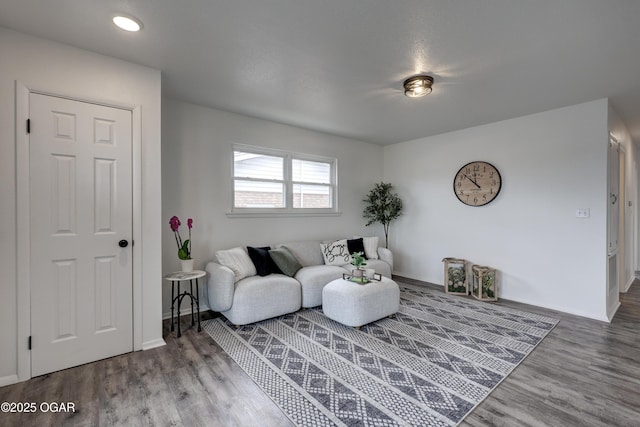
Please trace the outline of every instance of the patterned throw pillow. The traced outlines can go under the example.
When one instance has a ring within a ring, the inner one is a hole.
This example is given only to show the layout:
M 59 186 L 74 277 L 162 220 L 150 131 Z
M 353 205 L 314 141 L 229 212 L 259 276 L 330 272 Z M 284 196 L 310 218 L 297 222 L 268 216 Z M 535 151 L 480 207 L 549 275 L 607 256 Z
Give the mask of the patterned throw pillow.
M 256 275 L 256 269 L 247 252 L 242 247 L 236 247 L 236 248 L 225 250 L 216 251 L 216 256 L 220 264 L 229 268 L 233 271 L 235 280 L 236 282 L 246 277 L 252 276 Z
M 326 265 L 334 265 L 341 266 L 350 263 L 352 258 L 350 254 L 348 249 L 347 240 L 343 239 L 331 243 L 323 244 L 325 243 L 320 244 L 321 250 L 323 255 L 324 261 Z

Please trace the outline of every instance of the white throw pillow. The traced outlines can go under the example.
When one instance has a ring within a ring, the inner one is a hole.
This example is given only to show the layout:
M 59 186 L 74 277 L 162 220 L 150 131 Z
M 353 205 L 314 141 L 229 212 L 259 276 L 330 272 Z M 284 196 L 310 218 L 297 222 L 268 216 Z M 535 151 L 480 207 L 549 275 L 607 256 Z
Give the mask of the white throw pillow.
M 379 238 L 377 236 L 373 237 L 363 237 L 363 243 L 367 259 L 377 259 L 379 258 L 377 250 L 378 250 L 378 242 Z
M 217 251 L 216 254 L 217 259 L 220 264 L 229 268 L 233 271 L 235 280 L 236 282 L 246 277 L 253 276 L 257 274 L 255 267 L 248 254 L 244 249 L 240 247 L 230 249 Z
M 341 266 L 350 263 L 352 258 L 348 251 L 347 240 L 343 239 L 329 243 L 321 243 L 320 246 L 324 261 L 326 265 L 334 265 Z

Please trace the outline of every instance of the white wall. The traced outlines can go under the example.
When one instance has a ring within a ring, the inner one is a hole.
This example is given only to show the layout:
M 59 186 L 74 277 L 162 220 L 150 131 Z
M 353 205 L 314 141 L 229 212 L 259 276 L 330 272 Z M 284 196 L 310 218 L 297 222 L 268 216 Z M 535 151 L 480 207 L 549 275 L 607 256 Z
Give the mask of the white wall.
M 140 260 L 134 261 L 134 270 L 141 295 L 138 295 L 138 306 L 134 307 L 134 318 L 140 321 L 134 343 L 138 349 L 162 344 L 161 303 L 161 259 L 160 212 L 161 208 L 160 137 L 161 77 L 159 71 L 127 63 L 63 45 L 0 28 L 0 123 L 0 186 L 1 190 L 0 217 L 0 269 L 4 274 L 0 286 L 0 385 L 26 379 L 23 372 L 18 376 L 18 349 L 26 348 L 27 336 L 18 336 L 17 327 L 19 316 L 25 317 L 17 308 L 17 265 L 16 248 L 17 240 L 26 237 L 16 235 L 16 187 L 15 80 L 19 81 L 29 89 L 39 90 L 54 94 L 117 105 L 138 106 L 142 116 L 140 133 L 142 152 L 137 154 L 141 161 L 134 172 L 141 175 L 141 197 L 134 201 L 142 212 L 142 224 L 133 224 L 142 240 L 136 242 L 142 255 Z M 136 262 L 142 267 L 135 270 Z
M 215 259 L 215 252 L 220 249 L 250 245 L 271 245 L 293 240 L 338 238 L 356 235 L 383 235 L 380 226 L 365 227 L 362 212 L 364 206 L 362 200 L 375 183 L 382 179 L 382 161 L 383 149 L 379 146 L 194 105 L 171 99 L 163 99 L 162 116 L 162 166 L 163 190 L 162 205 L 163 271 L 168 272 L 179 269 L 176 245 L 168 224 L 169 218 L 176 214 L 183 220 L 191 216 L 194 220 L 192 253 L 198 268 L 203 269 L 208 261 Z M 237 143 L 329 157 L 338 158 L 338 207 L 342 213 L 339 217 L 227 218 L 232 202 L 231 187 L 232 143 Z M 163 306 L 165 314 L 170 312 L 170 283 L 164 286 Z
M 606 247 L 607 153 L 608 131 L 607 116 L 608 100 L 601 100 L 384 147 L 384 180 L 393 183 L 405 201 L 405 215 L 391 226 L 391 247 L 396 254 L 396 274 L 443 285 L 443 257 L 468 258 L 472 263 L 496 267 L 500 273 L 500 297 L 559 310 L 606 321 Z M 462 165 L 474 160 L 487 161 L 495 165 L 503 177 L 502 191 L 493 202 L 483 207 L 468 207 L 457 200 L 452 191 L 453 177 Z M 590 208 L 590 219 L 575 219 L 575 208 Z

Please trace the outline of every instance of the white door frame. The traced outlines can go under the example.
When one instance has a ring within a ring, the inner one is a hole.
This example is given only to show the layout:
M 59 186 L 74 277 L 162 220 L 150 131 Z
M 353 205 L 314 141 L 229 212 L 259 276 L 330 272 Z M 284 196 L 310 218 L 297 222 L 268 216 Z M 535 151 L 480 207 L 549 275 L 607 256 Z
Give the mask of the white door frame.
M 626 258 L 626 211 L 627 196 L 626 187 L 626 175 L 627 171 L 626 158 L 626 150 L 623 144 L 618 143 L 618 184 L 619 190 L 618 201 L 619 201 L 618 224 L 618 292 L 625 292 L 626 276 L 627 269 Z
M 619 242 L 619 197 L 620 191 L 619 184 L 620 178 L 619 165 L 620 157 L 619 150 L 620 144 L 610 132 L 607 144 L 607 211 L 607 270 L 606 293 L 605 303 L 608 321 L 610 322 L 615 314 L 620 305 L 619 295 L 619 291 L 620 264 L 619 259 L 620 255 Z M 611 205 L 617 205 L 617 210 L 614 215 L 612 211 L 615 210 Z M 613 149 L 615 149 L 615 154 L 611 154 Z M 617 186 L 617 189 L 613 188 L 613 184 Z M 616 190 L 615 195 L 613 190 Z
M 640 230 L 638 227 L 638 195 L 640 195 L 640 186 L 638 182 L 638 164 L 634 158 L 633 161 L 633 176 L 632 180 L 633 186 L 631 187 L 632 195 L 632 207 L 631 212 L 633 215 L 633 250 L 632 255 L 633 259 L 631 262 L 632 267 L 635 272 L 635 277 L 640 278 L 638 275 L 638 270 L 640 270 L 640 261 L 638 261 L 638 255 L 640 252 L 640 248 L 637 247 L 640 243 Z
M 142 198 L 141 119 L 141 105 L 120 104 L 99 100 L 83 99 L 53 92 L 43 88 L 28 87 L 20 81 L 15 81 L 16 177 L 16 234 L 17 238 L 16 253 L 17 263 L 16 267 L 17 275 L 17 365 L 18 381 L 24 381 L 31 378 L 31 360 L 28 339 L 31 334 L 30 281 L 30 212 L 29 192 L 30 188 L 29 137 L 26 126 L 29 115 L 29 93 L 35 93 L 128 110 L 132 112 L 132 184 L 133 234 L 132 238 L 133 284 L 133 350 L 142 350 L 142 232 L 142 221 L 141 202 Z

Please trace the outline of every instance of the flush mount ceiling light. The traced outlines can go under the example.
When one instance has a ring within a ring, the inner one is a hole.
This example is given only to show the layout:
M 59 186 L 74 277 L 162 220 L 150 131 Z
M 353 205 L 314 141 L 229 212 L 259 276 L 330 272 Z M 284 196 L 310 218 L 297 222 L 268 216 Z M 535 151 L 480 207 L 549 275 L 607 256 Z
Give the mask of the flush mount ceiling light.
M 121 15 L 117 15 L 112 18 L 114 24 L 123 30 L 131 32 L 135 32 L 139 31 L 142 27 L 142 23 L 137 19 L 133 17 Z
M 412 98 L 425 96 L 431 93 L 434 80 L 433 77 L 426 75 L 419 75 L 407 79 L 404 82 L 405 95 Z

